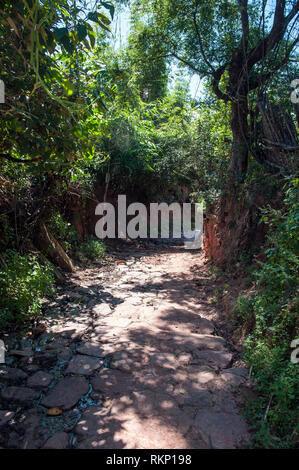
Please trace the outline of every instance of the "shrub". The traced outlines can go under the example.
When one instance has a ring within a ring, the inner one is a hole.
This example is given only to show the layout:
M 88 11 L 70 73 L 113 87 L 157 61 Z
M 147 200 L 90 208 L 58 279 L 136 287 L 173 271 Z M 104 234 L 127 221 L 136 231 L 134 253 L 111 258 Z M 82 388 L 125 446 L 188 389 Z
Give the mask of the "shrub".
M 50 262 L 42 265 L 38 262 L 36 257 L 29 255 L 22 256 L 17 252 L 13 250 L 7 250 L 1 258 L 0 271 L 0 325 L 1 327 L 13 324 L 13 325 L 26 323 L 40 315 L 41 311 L 41 301 L 44 296 L 53 292 L 53 286 L 54 280 Z
M 266 251 L 267 261 L 260 264 L 260 269 L 255 272 L 255 290 L 247 299 L 239 298 L 235 311 L 239 321 L 245 321 L 250 317 L 254 317 L 254 328 L 245 343 L 245 358 L 252 369 L 252 375 L 256 382 L 259 393 L 259 399 L 249 405 L 247 411 L 255 431 L 253 442 L 254 446 L 259 447 L 279 448 L 295 446 L 299 435 L 296 394 L 299 389 L 298 364 L 293 364 L 290 360 L 292 350 L 290 346 L 293 339 L 299 336 L 298 321 L 298 280 L 297 276 L 299 265 L 299 248 L 298 235 L 299 229 L 298 178 L 288 183 L 283 210 L 265 209 L 261 220 L 269 225 L 268 244 Z
M 102 259 L 104 257 L 106 249 L 104 242 L 101 241 L 93 237 L 89 237 L 85 242 L 80 245 L 80 251 L 84 256 L 90 260 L 98 259 Z

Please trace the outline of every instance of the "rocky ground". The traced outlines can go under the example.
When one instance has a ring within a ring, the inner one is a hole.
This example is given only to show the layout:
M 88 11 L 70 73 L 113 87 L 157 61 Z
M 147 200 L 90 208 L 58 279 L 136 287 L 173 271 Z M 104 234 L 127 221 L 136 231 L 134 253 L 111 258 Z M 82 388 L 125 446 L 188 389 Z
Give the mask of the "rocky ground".
M 248 371 L 240 365 L 238 354 L 217 331 L 219 313 L 209 301 L 211 286 L 201 253 L 175 246 L 155 245 L 151 243 L 144 247 L 126 246 L 115 253 L 113 262 L 104 266 L 97 263 L 70 276 L 65 284 L 58 288 L 56 297 L 44 303 L 45 314 L 44 325 L 23 338 L 7 337 L 6 365 L 0 368 L 0 447 L 15 448 L 143 449 L 175 449 L 234 448 L 243 447 L 249 438 L 247 426 L 241 412 L 239 387 L 248 381 Z

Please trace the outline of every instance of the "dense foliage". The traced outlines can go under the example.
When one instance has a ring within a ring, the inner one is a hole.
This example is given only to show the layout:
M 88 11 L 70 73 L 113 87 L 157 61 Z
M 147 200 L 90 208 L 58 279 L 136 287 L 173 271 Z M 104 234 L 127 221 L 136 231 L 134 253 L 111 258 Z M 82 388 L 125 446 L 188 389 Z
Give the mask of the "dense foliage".
M 260 399 L 248 407 L 249 416 L 254 419 L 254 444 L 260 447 L 284 447 L 295 446 L 298 438 L 298 365 L 290 361 L 292 351 L 291 344 L 294 339 L 299 337 L 298 313 L 299 309 L 298 286 L 299 251 L 299 211 L 298 188 L 299 180 L 295 179 L 287 185 L 283 209 L 277 210 L 269 208 L 263 210 L 262 221 L 270 226 L 268 234 L 268 240 L 265 252 L 267 258 L 254 273 L 255 281 L 255 289 L 247 296 L 239 297 L 235 312 L 239 323 L 248 322 L 255 325 L 245 343 L 245 357 L 252 369 L 252 375 L 257 384 L 257 389 L 260 393 Z
M 18 252 L 11 250 L 6 250 L 1 259 L 0 282 L 0 327 L 8 325 L 14 328 L 18 326 L 32 322 L 41 314 L 41 302 L 44 296 L 54 293 L 53 285 L 54 279 L 51 266 L 48 262 L 41 264 L 35 255 L 27 255 L 21 256 Z
M 299 214 L 298 209 L 297 138 L 298 104 L 290 101 L 290 82 L 297 77 L 295 50 L 298 39 L 298 2 L 294 0 L 261 1 L 253 0 L 130 0 L 109 1 L 67 0 L 2 0 L 0 4 L 0 79 L 5 83 L 5 101 L 0 107 L 0 328 L 28 325 L 40 316 L 43 297 L 53 292 L 54 275 L 59 276 L 57 257 L 50 256 L 49 244 L 58 243 L 63 258 L 75 264 L 104 259 L 105 244 L 94 238 L 94 226 L 87 224 L 98 198 L 112 198 L 119 194 L 127 194 L 131 200 L 145 201 L 203 201 L 208 212 L 220 202 L 226 218 L 225 197 L 234 202 L 228 209 L 243 208 L 248 228 L 252 229 L 260 214 L 267 240 L 263 249 L 265 259 L 255 270 L 251 294 L 240 297 L 235 309 L 235 321 L 240 326 L 249 325 L 244 358 L 251 367 L 260 397 L 247 410 L 254 429 L 253 447 L 294 447 L 298 441 L 296 398 L 298 383 L 297 365 L 290 362 L 291 341 L 298 336 L 298 302 L 297 291 Z M 123 47 L 115 47 L 113 32 L 116 16 L 121 14 L 123 3 L 130 11 L 130 31 Z M 200 78 L 200 93 L 195 96 L 189 91 L 192 74 Z M 272 197 L 285 191 L 285 201 L 273 207 Z M 245 259 L 248 253 L 232 253 L 232 260 Z

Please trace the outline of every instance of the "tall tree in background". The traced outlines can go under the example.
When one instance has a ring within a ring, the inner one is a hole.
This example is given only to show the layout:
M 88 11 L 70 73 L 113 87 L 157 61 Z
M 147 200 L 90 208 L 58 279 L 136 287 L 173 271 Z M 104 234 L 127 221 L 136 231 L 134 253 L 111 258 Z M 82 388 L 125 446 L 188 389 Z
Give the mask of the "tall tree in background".
M 239 182 L 243 179 L 247 170 L 251 137 L 249 125 L 249 101 L 253 93 L 266 89 L 273 76 L 285 67 L 292 59 L 298 39 L 298 21 L 299 2 L 292 0 L 277 0 L 271 4 L 267 1 L 229 0 L 176 0 L 154 0 L 148 1 L 142 0 L 134 3 L 135 14 L 147 13 L 147 25 L 154 31 L 155 41 L 160 43 L 159 49 L 164 49 L 164 57 L 174 58 L 202 77 L 208 77 L 213 91 L 218 98 L 231 105 L 231 127 L 233 139 L 229 171 L 233 179 Z

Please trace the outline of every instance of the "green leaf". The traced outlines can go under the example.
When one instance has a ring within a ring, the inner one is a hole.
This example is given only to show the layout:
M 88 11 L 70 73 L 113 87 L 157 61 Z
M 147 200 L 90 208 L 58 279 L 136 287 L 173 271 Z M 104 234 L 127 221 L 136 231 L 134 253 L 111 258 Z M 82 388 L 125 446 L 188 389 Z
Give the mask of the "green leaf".
M 101 5 L 105 8 L 109 10 L 112 20 L 114 18 L 115 8 L 112 4 L 106 2 L 102 2 L 101 0 Z
M 60 41 L 60 42 L 68 53 L 72 54 L 73 53 L 75 49 L 74 45 L 71 41 L 69 37 L 70 36 L 64 36 Z
M 95 22 L 101 26 L 104 29 L 109 32 L 111 32 L 111 31 L 104 23 L 103 17 L 104 18 L 106 23 L 107 23 L 107 19 L 109 22 L 108 24 L 110 24 L 110 22 L 105 16 L 96 12 L 91 12 L 89 13 L 88 14 L 88 19 L 89 19 L 94 22 Z
M 90 41 L 91 47 L 94 47 L 95 45 L 95 40 L 96 38 L 95 33 L 94 31 L 89 29 L 88 32 L 88 36 Z
M 87 28 L 85 24 L 83 23 L 79 23 L 76 28 L 78 35 L 78 40 L 81 41 L 85 39 L 87 35 Z
M 67 95 L 67 96 L 71 96 L 74 92 L 75 90 L 75 86 L 68 80 L 64 80 L 63 83 L 63 88 L 64 88 Z
M 61 28 L 59 28 L 55 30 L 54 31 L 54 35 L 57 41 L 61 41 L 64 37 L 67 37 L 68 33 L 68 29 L 65 27 Z
M 96 12 L 89 12 L 87 17 L 92 21 L 98 23 L 99 19 L 98 17 L 98 13 Z
M 105 24 L 100 21 L 98 21 L 98 24 L 105 30 L 109 32 L 111 32 L 110 28 L 108 28 Z
M 107 16 L 103 15 L 105 14 L 99 13 L 98 16 L 99 18 L 104 24 L 109 25 L 111 24 L 111 22 Z

